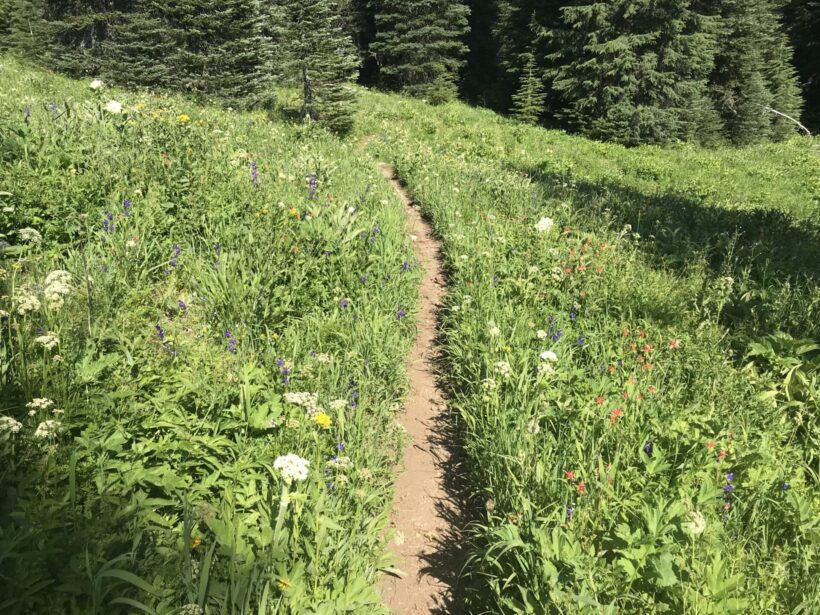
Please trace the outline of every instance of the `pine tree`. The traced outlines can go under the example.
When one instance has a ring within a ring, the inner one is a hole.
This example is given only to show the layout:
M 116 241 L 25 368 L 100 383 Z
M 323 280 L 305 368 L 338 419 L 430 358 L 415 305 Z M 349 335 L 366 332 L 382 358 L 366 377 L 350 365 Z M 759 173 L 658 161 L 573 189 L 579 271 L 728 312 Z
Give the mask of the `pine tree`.
M 466 47 L 463 40 L 468 28 L 468 8 L 459 0 L 376 0 L 375 22 L 377 31 L 375 40 L 370 49 L 378 56 L 382 81 L 387 87 L 437 103 L 454 98 L 457 93 L 457 83 Z
M 535 55 L 530 52 L 522 73 L 520 88 L 512 97 L 513 105 L 513 116 L 521 121 L 531 124 L 537 124 L 544 111 L 546 95 L 542 79 L 537 67 Z
M 791 0 L 785 8 L 784 22 L 789 33 L 795 50 L 794 62 L 797 68 L 802 86 L 806 107 L 803 117 L 804 122 L 815 132 L 820 131 L 820 35 L 820 0 Z
M 0 50 L 13 49 L 18 54 L 34 58 L 40 56 L 48 43 L 48 39 L 43 18 L 44 4 L 43 0 L 0 0 Z
M 48 61 L 49 65 L 62 71 L 75 75 L 96 75 L 101 73 L 101 46 L 108 33 L 108 22 L 111 17 L 111 13 L 122 8 L 119 4 L 129 5 L 128 0 L 118 4 L 105 0 L 45 0 L 43 13 L 48 46 L 41 58 Z
M 337 3 L 332 0 L 278 0 L 282 22 L 280 34 L 285 57 L 281 70 L 284 77 L 298 84 L 302 92 L 302 114 L 311 121 L 316 121 L 339 134 L 347 132 L 352 128 L 355 110 L 355 93 L 352 87 L 358 61 L 354 45 L 346 29 Z
M 713 52 L 712 39 L 705 33 L 699 16 L 691 10 L 689 0 L 667 0 L 663 2 L 643 3 L 615 0 L 608 3 L 577 4 L 563 9 L 565 27 L 557 32 L 558 40 L 552 42 L 560 51 L 551 55 L 550 60 L 556 63 L 553 87 L 563 94 L 569 105 L 560 114 L 572 126 L 591 137 L 633 145 L 643 143 L 666 143 L 693 134 L 694 109 L 705 103 L 704 90 Z

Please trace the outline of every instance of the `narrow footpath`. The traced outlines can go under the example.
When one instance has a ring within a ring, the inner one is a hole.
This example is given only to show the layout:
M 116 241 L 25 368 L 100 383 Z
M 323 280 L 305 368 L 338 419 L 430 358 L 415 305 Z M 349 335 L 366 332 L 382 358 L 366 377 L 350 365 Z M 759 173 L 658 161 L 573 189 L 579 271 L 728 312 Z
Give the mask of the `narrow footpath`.
M 440 244 L 398 180 L 392 167 L 379 162 L 379 169 L 399 196 L 406 212 L 409 231 L 414 242 L 415 256 L 425 270 L 420 289 L 421 303 L 418 315 L 418 336 L 406 364 L 410 382 L 410 389 L 405 408 L 398 420 L 407 431 L 408 445 L 395 484 L 395 494 L 390 524 L 395 531 L 395 538 L 390 546 L 395 556 L 395 565 L 405 576 L 385 576 L 381 586 L 385 603 L 395 614 L 404 615 L 458 612 L 453 605 L 458 568 L 452 557 L 459 552 L 458 529 L 455 524 L 460 512 L 447 490 L 447 469 L 452 463 L 443 395 L 437 386 L 435 369 L 437 324 L 436 310 L 445 291 L 445 280 L 440 261 Z

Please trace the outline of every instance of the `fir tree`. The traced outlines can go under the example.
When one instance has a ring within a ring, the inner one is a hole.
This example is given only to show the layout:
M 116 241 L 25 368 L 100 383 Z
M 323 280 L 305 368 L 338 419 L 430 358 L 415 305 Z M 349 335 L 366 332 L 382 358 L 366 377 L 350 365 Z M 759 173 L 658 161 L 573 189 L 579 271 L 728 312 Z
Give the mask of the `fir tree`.
M 820 0 L 791 0 L 785 8 L 784 19 L 784 24 L 790 34 L 795 53 L 794 62 L 799 74 L 806 105 L 806 110 L 803 117 L 805 123 L 816 132 L 820 131 L 820 35 Z
M 537 124 L 544 110 L 546 95 L 542 79 L 539 73 L 534 53 L 530 52 L 523 70 L 519 90 L 512 96 L 513 106 L 513 116 L 521 121 L 531 124 Z
M 689 0 L 670 0 L 660 3 L 636 3 L 623 0 L 607 3 L 580 4 L 563 8 L 565 28 L 559 31 L 559 51 L 549 58 L 558 64 L 553 85 L 569 102 L 562 115 L 573 127 L 594 138 L 619 141 L 631 145 L 642 143 L 665 143 L 692 134 L 696 117 L 694 110 L 705 103 L 705 81 L 713 54 L 712 39 L 705 34 L 699 16 L 691 10 Z
M 352 128 L 355 110 L 355 93 L 352 87 L 358 61 L 354 45 L 347 31 L 337 3 L 332 0 L 278 0 L 282 22 L 280 34 L 285 57 L 282 67 L 283 76 L 298 84 L 302 92 L 302 115 L 312 121 L 316 121 L 335 132 L 344 133 Z
M 468 27 L 468 9 L 463 3 L 456 0 L 377 0 L 375 6 L 376 38 L 370 49 L 377 54 L 382 80 L 385 85 L 413 96 L 425 98 L 434 103 L 446 101 L 456 96 L 458 76 L 466 49 L 463 39 Z
M 101 73 L 101 46 L 108 33 L 108 22 L 112 13 L 131 3 L 127 0 L 118 3 L 102 0 L 45 0 L 44 9 L 45 28 L 48 46 L 41 58 L 47 59 L 50 66 L 74 75 L 95 75 Z
M 43 0 L 0 0 L 0 50 L 13 49 L 21 55 L 36 58 L 42 55 L 48 44 L 48 37 L 43 18 L 44 4 Z

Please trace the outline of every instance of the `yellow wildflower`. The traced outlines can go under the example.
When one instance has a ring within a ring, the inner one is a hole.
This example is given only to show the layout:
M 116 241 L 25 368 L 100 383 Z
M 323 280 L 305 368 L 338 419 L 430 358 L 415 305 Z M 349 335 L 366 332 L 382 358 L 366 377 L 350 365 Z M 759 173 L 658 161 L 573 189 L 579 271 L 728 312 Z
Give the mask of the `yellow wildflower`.
M 323 412 L 319 412 L 314 418 L 315 423 L 321 428 L 325 429 L 329 429 L 332 424 L 332 420 L 330 416 Z
M 182 114 L 177 117 L 179 124 L 185 124 L 189 122 L 190 121 L 190 117 L 186 114 Z
M 296 207 L 291 207 L 289 210 L 289 215 L 297 219 L 299 219 L 300 215 L 299 211 Z

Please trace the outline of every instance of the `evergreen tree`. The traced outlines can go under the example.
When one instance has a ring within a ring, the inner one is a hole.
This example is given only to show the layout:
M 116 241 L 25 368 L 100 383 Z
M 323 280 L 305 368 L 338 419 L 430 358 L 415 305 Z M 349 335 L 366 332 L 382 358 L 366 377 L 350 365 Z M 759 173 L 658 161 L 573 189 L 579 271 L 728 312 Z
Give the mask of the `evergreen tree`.
M 44 13 L 46 37 L 49 43 L 41 59 L 47 59 L 50 66 L 74 75 L 96 75 L 101 73 L 101 46 L 108 33 L 108 22 L 112 14 L 123 9 L 127 10 L 130 5 L 130 0 L 45 0 Z
M 535 56 L 531 51 L 523 70 L 519 90 L 512 96 L 513 106 L 513 116 L 521 121 L 531 124 L 537 124 L 544 110 L 546 95 L 542 80 L 536 62 Z
M 494 37 L 494 28 L 498 21 L 498 9 L 496 0 L 468 0 L 469 15 L 468 24 L 469 29 L 465 41 L 468 51 L 466 57 L 462 91 L 465 98 L 471 102 L 499 110 L 509 109 L 511 86 L 507 86 L 508 76 L 501 68 L 498 59 L 497 41 Z
M 282 67 L 283 75 L 300 86 L 302 93 L 302 112 L 305 117 L 319 123 L 336 132 L 345 133 L 352 128 L 355 110 L 355 93 L 352 87 L 358 61 L 354 45 L 346 29 L 338 4 L 332 0 L 279 0 L 282 20 L 281 38 L 286 57 Z
M 0 50 L 13 49 L 19 54 L 30 57 L 35 58 L 42 54 L 48 43 L 47 33 L 43 19 L 44 4 L 42 0 L 0 0 Z
M 169 61 L 171 69 L 170 81 L 172 86 L 240 108 L 267 105 L 271 100 L 271 81 L 272 51 L 270 41 L 264 34 L 267 16 L 261 0 L 174 0 L 170 2 L 155 2 L 154 6 L 162 10 L 176 49 Z
M 803 118 L 804 122 L 815 132 L 820 131 L 820 34 L 820 0 L 791 0 L 785 8 L 784 21 L 794 47 L 794 61 L 799 74 L 806 105 L 806 109 Z
M 570 103 L 561 114 L 573 127 L 594 138 L 619 141 L 631 145 L 642 143 L 662 143 L 684 138 L 695 132 L 695 110 L 705 102 L 706 76 L 713 58 L 713 39 L 705 33 L 701 17 L 691 10 L 689 0 L 669 0 L 649 3 L 614 0 L 608 3 L 578 4 L 562 9 L 566 28 L 559 30 L 558 51 L 549 57 L 558 64 L 553 85 Z
M 414 96 L 426 98 L 433 103 L 443 102 L 456 96 L 458 76 L 466 49 L 463 39 L 468 29 L 468 8 L 459 0 L 376 0 L 375 22 L 377 31 L 375 41 L 370 47 L 378 56 L 382 80 L 386 86 Z

